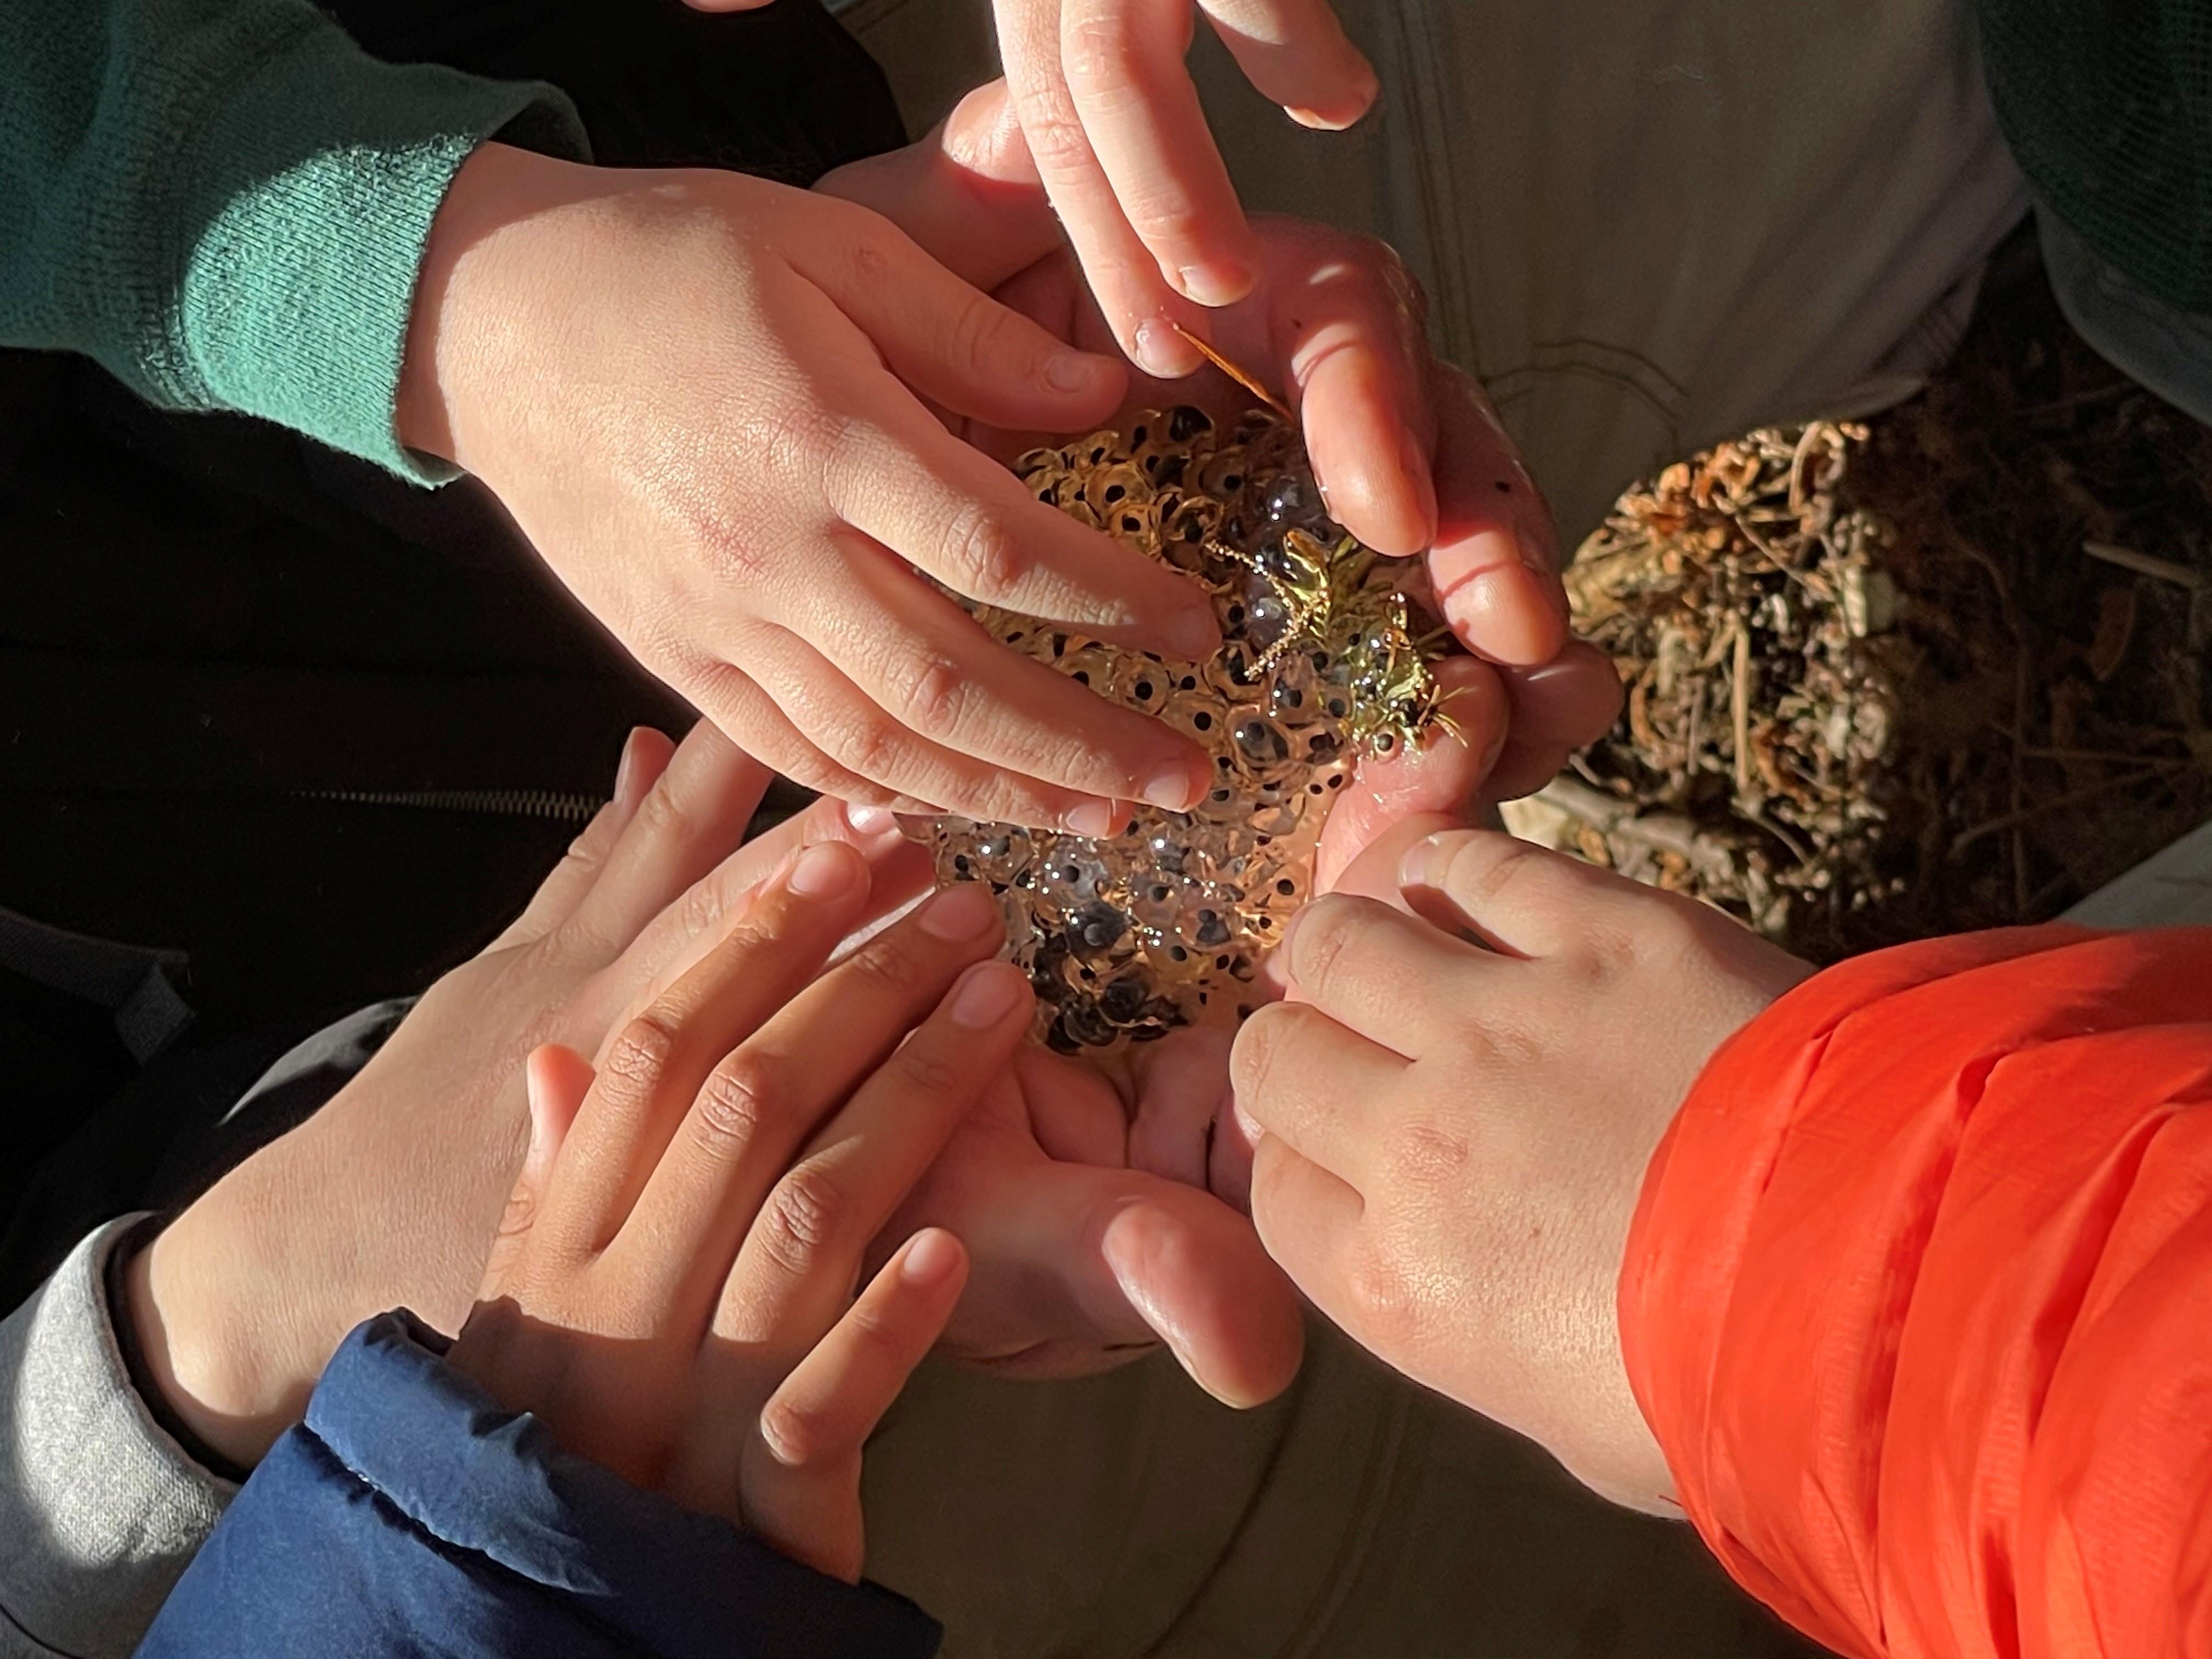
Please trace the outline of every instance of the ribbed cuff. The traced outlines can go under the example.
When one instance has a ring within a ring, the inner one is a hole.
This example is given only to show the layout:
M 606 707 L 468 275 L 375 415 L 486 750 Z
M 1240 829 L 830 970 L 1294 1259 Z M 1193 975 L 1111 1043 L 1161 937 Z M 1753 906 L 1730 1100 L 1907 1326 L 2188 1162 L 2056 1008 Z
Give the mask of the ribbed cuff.
M 171 325 L 185 399 L 265 417 L 424 483 L 453 477 L 453 469 L 402 447 L 395 430 L 395 407 L 417 275 L 433 221 L 458 170 L 478 143 L 494 137 L 579 159 L 588 155 L 580 124 L 565 97 L 547 86 L 487 82 L 436 65 L 392 66 L 371 58 L 319 14 L 287 5 L 242 80 L 208 103 L 183 155 L 178 197 L 190 204 L 195 228 L 179 247 Z
M 0 1389 L 11 1413 L 0 1452 L 0 1620 L 42 1650 L 82 1656 L 130 1652 L 231 1499 L 236 1488 L 198 1466 L 154 1419 L 135 1389 L 118 1344 L 106 1290 L 106 1264 L 114 1246 L 144 1218 L 132 1215 L 108 1224 L 81 1242 L 43 1287 L 0 1325 Z M 16 1650 L 0 1637 L 0 1651 Z

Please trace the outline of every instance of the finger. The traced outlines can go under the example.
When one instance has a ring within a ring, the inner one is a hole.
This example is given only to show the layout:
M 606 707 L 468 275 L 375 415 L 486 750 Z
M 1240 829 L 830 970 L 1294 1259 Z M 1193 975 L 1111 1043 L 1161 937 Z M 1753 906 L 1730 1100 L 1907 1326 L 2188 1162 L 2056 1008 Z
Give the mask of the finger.
M 784 605 L 770 614 L 802 635 L 904 728 L 954 753 L 1085 798 L 1075 804 L 1106 807 L 1117 799 L 1142 799 L 1171 811 L 1183 811 L 1204 796 L 1212 781 L 1211 763 L 1194 743 L 1154 718 L 1115 706 L 1083 684 L 1004 647 L 951 602 L 919 583 L 881 548 L 860 544 L 846 558 L 819 571 L 805 601 L 815 619 L 869 616 L 875 624 L 864 629 L 806 626 Z M 1113 822 L 1093 812 L 1094 825 Z
M 606 857 L 604 869 L 567 924 L 574 934 L 621 949 L 666 906 L 739 845 L 773 775 L 768 768 L 734 745 L 712 725 L 702 720 L 685 738 Z
M 1270 221 L 1261 228 L 1273 246 L 1298 250 L 1303 257 L 1285 262 L 1279 252 L 1268 293 L 1267 351 L 1285 370 L 1316 476 L 1333 517 L 1367 544 L 1389 556 L 1411 556 L 1429 548 L 1437 535 L 1439 507 L 1431 462 L 1439 441 L 1437 413 L 1430 400 L 1431 358 L 1419 287 L 1395 251 L 1380 243 L 1301 224 Z
M 1154 1342 L 1165 1343 L 1193 1379 L 1217 1400 L 1244 1408 L 1279 1395 L 1295 1376 L 1303 1350 L 1303 1322 L 1296 1297 L 1243 1217 L 1202 1190 L 1139 1171 L 1039 1161 L 1028 1180 L 1007 1184 L 1000 1201 L 979 1210 L 963 1228 L 972 1261 L 969 1294 L 956 1320 L 963 1348 L 985 1368 L 1003 1376 L 1042 1377 L 1084 1375 L 1108 1368 Z M 1018 1327 L 966 1324 L 969 1306 L 1020 1310 Z M 1042 1344 L 1032 1334 L 1039 1327 L 1072 1334 Z
M 1047 1157 L 1056 1161 L 1119 1168 L 1128 1163 L 1129 1119 L 1121 1096 L 1098 1067 L 1077 1058 L 1059 1054 L 1031 1043 L 1018 1049 L 1013 1061 L 1033 1137 Z
M 1172 1032 L 1161 1041 L 1143 1045 L 1131 1063 L 1137 1103 L 1127 1132 L 1129 1166 L 1200 1188 L 1208 1188 L 1215 1125 L 1231 1104 L 1229 1060 L 1234 1034 L 1221 1027 L 1194 1027 Z
M 1514 710 L 1507 739 L 1484 792 L 1492 799 L 1510 799 L 1537 790 L 1559 773 L 1571 754 L 1603 735 L 1619 715 L 1624 696 L 1620 674 L 1605 652 L 1582 641 L 1570 641 L 1555 659 L 1534 670 L 1506 670 L 1505 678 Z
M 570 1138 L 556 1180 L 563 1246 L 579 1255 L 602 1253 L 620 1231 L 714 1065 L 811 981 L 865 904 L 867 865 L 850 847 L 823 842 L 802 852 L 702 960 L 615 1034 L 599 1063 L 591 1097 Z
M 1171 286 L 1196 304 L 1221 307 L 1243 299 L 1253 288 L 1258 253 L 1227 171 L 1214 143 L 1185 63 L 1192 36 L 1189 0 L 1064 0 L 1060 17 L 1060 51 L 1069 101 L 1126 221 Z
M 945 810 L 938 805 L 906 797 L 839 764 L 802 733 L 750 677 L 727 662 L 703 664 L 689 678 L 692 698 L 707 719 L 778 773 L 805 788 L 859 805 L 902 813 L 934 816 Z
M 865 1443 L 946 1327 L 967 1279 L 968 1259 L 960 1241 L 942 1229 L 929 1229 L 911 1237 L 876 1275 L 848 1310 L 781 1383 L 759 1413 L 759 1431 L 769 1457 L 747 1468 L 743 1504 L 749 1528 L 775 1547 L 827 1572 L 837 1570 L 807 1553 L 822 1529 L 815 1523 L 826 1494 L 841 1497 L 856 1480 Z
M 1428 559 L 1431 584 L 1446 620 L 1467 649 L 1498 663 L 1528 667 L 1547 663 L 1558 655 L 1567 637 L 1567 606 L 1559 578 L 1556 534 L 1549 511 L 1479 384 L 1456 369 L 1443 365 L 1437 372 L 1438 531 Z
M 526 1058 L 524 1074 L 530 1137 L 523 1164 L 488 1253 L 477 1301 L 492 1302 L 507 1292 L 544 1201 L 562 1147 L 594 1079 L 591 1066 L 574 1051 L 556 1044 L 543 1044 Z
M 1281 1137 L 1263 1135 L 1255 1151 L 1252 1187 L 1252 1223 L 1270 1256 L 1308 1297 L 1334 1318 L 1346 1304 L 1341 1291 L 1342 1268 L 1364 1214 L 1364 1204 L 1357 1190 L 1325 1169 L 1304 1158 Z
M 870 369 L 848 395 L 849 406 L 869 409 L 872 419 L 848 426 L 824 477 L 830 506 L 847 523 L 967 598 L 1131 647 L 1194 660 L 1209 659 L 1221 641 L 1211 601 L 1190 579 L 1032 496 L 1014 474 L 947 431 L 887 374 Z
M 1369 1042 L 1412 1060 L 1455 1040 L 1458 1018 L 1469 1000 L 1482 995 L 1478 978 L 1492 963 L 1485 953 L 1399 908 L 1370 898 L 1336 893 L 1313 901 L 1295 917 L 1280 953 L 1291 994 Z
M 611 970 L 625 1011 L 640 1011 L 703 957 L 761 896 L 769 881 L 799 852 L 819 842 L 836 840 L 854 848 L 868 862 L 871 877 L 867 899 L 855 927 L 860 930 L 902 908 L 934 884 L 928 850 L 903 836 L 893 815 L 873 808 L 852 808 L 826 798 L 739 849 L 656 919 Z
M 1173 292 L 1158 264 L 1122 212 L 1112 185 L 1100 166 L 1066 82 L 1058 5 L 1008 5 L 994 7 L 1002 61 L 1012 103 L 1041 180 L 1064 226 L 1108 326 L 1126 355 L 1149 375 L 1170 380 L 1189 375 L 1203 365 L 1200 355 L 1170 325 L 1170 320 L 1203 331 L 1202 310 Z
M 715 1334 L 730 1341 L 805 1351 L 833 1323 L 855 1283 L 865 1253 L 991 1079 L 999 1075 L 1025 1035 L 1034 1005 L 1026 977 L 1011 963 L 990 960 L 969 967 L 933 1012 L 819 1132 L 763 1203 L 729 1276 L 714 1324 Z
M 871 343 L 903 386 L 958 414 L 1004 428 L 1076 431 L 1105 418 L 1119 403 L 1127 387 L 1127 370 L 1112 358 L 1078 349 L 939 264 L 896 227 L 873 214 L 850 213 L 848 236 L 798 244 L 787 253 L 794 269 L 821 289 Z
M 1237 1110 L 1270 1136 L 1279 1136 L 1304 1157 L 1363 1190 L 1370 1184 L 1378 1105 L 1397 1086 L 1409 1062 L 1303 1003 L 1278 1002 L 1256 1010 L 1238 1031 L 1231 1062 Z
M 899 1066 L 894 1052 L 965 970 L 996 949 L 1004 931 L 996 902 L 980 884 L 963 884 L 944 891 L 796 995 L 713 1064 L 639 1199 L 640 1280 L 662 1285 L 674 1307 L 688 1294 L 703 1319 L 723 1296 L 725 1279 L 764 1200 L 810 1135 L 881 1068 Z M 665 1249 L 669 1238 L 687 1241 L 680 1252 Z
M 795 633 L 778 627 L 757 634 L 746 650 L 761 687 L 775 696 L 801 733 L 845 767 L 865 769 L 884 788 L 901 797 L 924 797 L 944 805 L 929 809 L 930 815 L 948 811 L 977 820 L 1062 829 L 1091 839 L 1115 833 L 1127 816 L 1113 801 L 1066 790 L 953 751 L 907 727 Z
M 607 857 L 646 796 L 665 770 L 676 747 L 662 732 L 641 726 L 628 734 L 618 764 L 612 798 L 601 806 L 522 913 L 488 948 L 496 950 L 540 938 L 568 919 L 596 880 Z
M 1254 88 L 1304 125 L 1333 131 L 1353 125 L 1370 109 L 1379 91 L 1379 80 L 1365 57 L 1349 40 L 1327 0 L 1200 0 L 1212 24 Z
M 963 281 L 988 293 L 1063 245 L 1063 233 L 1043 191 L 1002 78 L 971 90 L 939 125 L 917 144 L 835 168 L 812 187 L 861 204 L 896 224 L 928 256 Z
M 1456 830 L 1434 836 L 1409 848 L 1401 862 L 1400 875 L 1409 903 L 1429 915 L 1439 908 L 1499 951 L 1525 957 L 1542 957 L 1573 950 L 1620 918 L 1628 932 L 1645 918 L 1652 901 L 1651 890 L 1594 866 L 1504 834 L 1483 830 Z
M 1489 665 L 1470 658 L 1453 657 L 1436 665 L 1443 720 L 1427 731 L 1418 750 L 1362 760 L 1355 775 L 1331 805 L 1317 848 L 1313 885 L 1316 891 L 1332 890 L 1365 847 L 1401 821 L 1413 817 L 1445 813 L 1468 822 L 1486 790 L 1486 781 L 1509 740 L 1514 714 L 1503 678 Z

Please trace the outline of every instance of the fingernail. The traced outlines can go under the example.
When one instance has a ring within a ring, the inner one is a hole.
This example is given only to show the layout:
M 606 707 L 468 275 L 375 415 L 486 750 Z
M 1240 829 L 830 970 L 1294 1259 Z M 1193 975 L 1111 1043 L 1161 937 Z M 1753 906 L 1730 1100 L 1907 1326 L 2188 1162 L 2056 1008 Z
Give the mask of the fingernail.
M 992 962 L 976 964 L 967 970 L 955 988 L 947 1011 L 952 1024 L 965 1029 L 979 1030 L 994 1028 L 1011 1014 L 1027 991 L 1020 971 L 1006 963 Z
M 1218 627 L 1210 607 L 1188 610 L 1169 619 L 1159 632 L 1176 655 L 1190 661 L 1202 661 L 1213 657 L 1222 641 Z
M 1193 776 L 1189 769 L 1178 767 L 1157 772 L 1142 787 L 1142 797 L 1149 805 L 1168 811 L 1186 811 L 1199 800 L 1206 792 L 1206 783 Z
M 1410 847 L 1401 857 L 1399 872 L 1399 883 L 1401 888 L 1434 886 L 1431 877 L 1442 867 L 1443 850 L 1440 836 L 1429 836 Z
M 896 816 L 889 809 L 873 805 L 856 805 L 848 804 L 844 811 L 848 823 L 857 836 L 871 837 L 894 831 L 896 828 Z
M 793 892 L 811 898 L 827 898 L 845 893 L 856 885 L 861 872 L 857 854 L 842 842 L 830 842 L 813 844 L 800 854 L 791 872 L 787 884 Z
M 1133 334 L 1133 359 L 1146 374 L 1158 380 L 1178 380 L 1193 374 L 1202 360 L 1187 342 L 1164 321 L 1148 319 L 1138 325 Z
M 981 883 L 967 882 L 954 884 L 932 897 L 921 910 L 920 925 L 924 933 L 947 942 L 975 939 L 1000 920 L 998 906 L 988 887 Z
M 1121 816 L 1114 803 L 1102 800 L 1086 802 L 1070 811 L 1064 818 L 1065 828 L 1073 834 L 1089 839 L 1101 839 L 1113 835 Z
M 1177 271 L 1177 284 L 1183 295 L 1195 302 L 1212 308 L 1231 305 L 1248 296 L 1255 280 L 1249 270 L 1237 262 L 1222 260 L 1182 266 Z
M 959 1267 L 964 1252 L 954 1235 L 936 1228 L 917 1235 L 901 1260 L 900 1279 L 919 1287 L 944 1282 Z
M 627 803 L 630 800 L 637 769 L 636 753 L 642 727 L 633 727 L 626 737 L 621 751 L 614 788 L 614 798 L 617 802 Z
M 1048 359 L 1043 376 L 1050 389 L 1071 394 L 1087 392 L 1102 389 L 1106 378 L 1113 372 L 1110 366 L 1086 354 L 1057 353 Z

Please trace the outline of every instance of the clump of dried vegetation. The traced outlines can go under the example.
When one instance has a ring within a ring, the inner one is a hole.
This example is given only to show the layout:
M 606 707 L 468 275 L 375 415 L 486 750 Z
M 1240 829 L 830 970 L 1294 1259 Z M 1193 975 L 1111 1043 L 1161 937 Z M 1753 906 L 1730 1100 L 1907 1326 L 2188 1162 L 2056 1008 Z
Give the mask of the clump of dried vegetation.
M 1674 465 L 1626 493 L 1570 572 L 1571 595 L 1583 629 L 1615 655 L 1629 692 L 1622 720 L 1516 816 L 1516 827 L 1647 881 L 1707 899 L 1819 961 L 1931 933 L 2045 920 L 2212 816 L 2212 432 L 2137 386 L 2092 353 L 2059 317 L 2029 243 L 2014 243 L 1994 273 L 1977 323 L 1948 371 L 1920 398 L 1863 426 L 1826 423 L 1755 432 Z

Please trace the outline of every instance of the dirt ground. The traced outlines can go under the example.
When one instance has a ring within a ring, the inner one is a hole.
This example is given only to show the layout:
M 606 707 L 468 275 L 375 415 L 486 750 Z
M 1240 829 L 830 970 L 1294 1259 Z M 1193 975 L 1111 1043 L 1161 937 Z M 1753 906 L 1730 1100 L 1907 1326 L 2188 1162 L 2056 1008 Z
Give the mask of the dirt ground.
M 2212 816 L 2212 432 L 2126 379 L 2074 334 L 2051 297 L 2032 237 L 2020 236 L 1995 261 L 1973 326 L 1949 369 L 1920 397 L 1863 425 L 1820 424 L 1746 434 L 1633 487 L 1583 549 L 1569 580 L 1581 628 L 1616 655 L 1630 694 L 1623 718 L 1557 782 L 1509 817 L 1515 828 L 1654 883 L 1706 898 L 1820 962 L 1931 933 L 2046 920 Z

